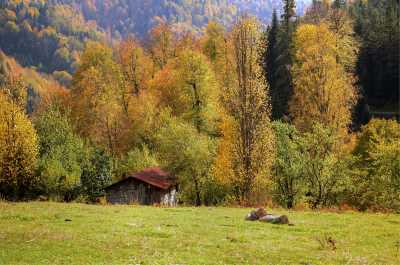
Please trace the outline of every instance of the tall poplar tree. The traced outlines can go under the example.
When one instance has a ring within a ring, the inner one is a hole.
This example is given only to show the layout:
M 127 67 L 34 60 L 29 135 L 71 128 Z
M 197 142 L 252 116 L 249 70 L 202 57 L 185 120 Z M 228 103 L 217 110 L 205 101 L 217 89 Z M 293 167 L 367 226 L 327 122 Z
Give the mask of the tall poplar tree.
M 270 109 L 268 97 L 268 87 L 265 81 L 259 61 L 259 49 L 261 44 L 261 34 L 258 22 L 253 18 L 242 17 L 237 23 L 232 31 L 230 39 L 232 50 L 232 60 L 235 71 L 235 80 L 231 86 L 225 88 L 224 103 L 231 122 L 228 131 L 223 131 L 224 136 L 233 134 L 228 149 L 231 155 L 229 155 L 231 170 L 231 184 L 238 199 L 242 202 L 248 202 L 253 199 L 252 192 L 256 186 L 257 180 L 265 178 L 268 172 L 272 150 L 273 139 L 269 119 Z

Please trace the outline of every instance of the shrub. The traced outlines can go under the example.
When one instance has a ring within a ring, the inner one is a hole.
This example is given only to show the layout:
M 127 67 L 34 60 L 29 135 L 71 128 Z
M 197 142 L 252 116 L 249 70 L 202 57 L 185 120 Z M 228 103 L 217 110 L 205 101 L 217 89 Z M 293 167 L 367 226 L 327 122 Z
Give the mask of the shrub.
M 354 154 L 358 159 L 357 167 L 359 168 L 357 176 L 354 180 L 354 191 L 352 203 L 361 210 L 365 210 L 368 208 L 387 208 L 395 210 L 400 210 L 400 124 L 393 120 L 389 120 L 373 119 L 366 125 L 362 129 L 357 142 Z
M 349 166 L 349 159 L 341 152 L 337 135 L 331 129 L 325 128 L 320 124 L 316 124 L 312 128 L 311 132 L 305 133 L 301 140 L 301 151 L 303 159 L 303 173 L 305 178 L 306 190 L 306 194 L 309 203 L 312 208 L 325 207 L 337 204 L 340 195 L 344 193 L 349 184 L 348 182 L 350 173 Z
M 80 177 L 82 172 L 81 167 L 83 148 L 83 142 L 73 131 L 71 126 L 66 116 L 62 114 L 58 108 L 54 106 L 50 106 L 49 108 L 39 115 L 35 122 L 35 127 L 39 136 L 39 152 L 40 156 L 37 173 L 40 177 L 44 192 L 53 199 L 60 200 L 64 200 L 76 193 L 75 191 L 80 184 Z
M 83 164 L 83 169 L 81 177 L 82 190 L 91 202 L 95 202 L 97 198 L 104 195 L 104 188 L 109 185 L 110 185 L 112 181 L 112 177 L 111 173 L 112 169 L 112 159 L 108 153 L 102 149 L 94 148 L 90 148 L 87 151 L 86 157 Z
M 304 183 L 303 176 L 303 156 L 300 149 L 300 136 L 295 127 L 289 124 L 278 121 L 272 123 L 276 139 L 276 157 L 273 164 L 272 171 L 272 178 L 274 186 L 274 197 L 279 203 L 285 207 L 290 208 L 294 207 L 295 203 L 301 195 L 302 189 Z
M 206 135 L 198 133 L 196 129 L 188 123 L 180 119 L 171 117 L 158 131 L 155 137 L 155 144 L 158 154 L 166 169 L 174 175 L 179 176 L 180 192 L 180 197 L 184 202 L 191 203 L 198 205 L 202 204 L 202 198 L 206 189 L 206 184 L 209 176 L 209 172 L 214 159 L 216 150 L 214 140 Z

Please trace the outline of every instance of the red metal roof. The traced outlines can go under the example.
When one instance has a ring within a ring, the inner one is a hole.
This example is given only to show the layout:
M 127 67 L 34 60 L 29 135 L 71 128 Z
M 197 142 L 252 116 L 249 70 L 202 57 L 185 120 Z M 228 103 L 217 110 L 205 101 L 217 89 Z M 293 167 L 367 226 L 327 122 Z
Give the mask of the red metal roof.
M 161 169 L 156 167 L 154 168 L 148 168 L 142 171 L 135 174 L 131 175 L 131 177 L 138 179 L 152 185 L 162 189 L 167 189 L 171 186 L 175 184 L 175 180 L 167 173 Z
M 136 173 L 130 174 L 124 179 L 107 187 L 107 189 L 115 185 L 120 184 L 124 182 L 129 179 L 133 178 L 139 180 L 140 180 L 151 185 L 165 190 L 176 184 L 175 178 L 174 178 L 168 173 L 157 167 L 153 167 L 155 168 L 148 168 Z

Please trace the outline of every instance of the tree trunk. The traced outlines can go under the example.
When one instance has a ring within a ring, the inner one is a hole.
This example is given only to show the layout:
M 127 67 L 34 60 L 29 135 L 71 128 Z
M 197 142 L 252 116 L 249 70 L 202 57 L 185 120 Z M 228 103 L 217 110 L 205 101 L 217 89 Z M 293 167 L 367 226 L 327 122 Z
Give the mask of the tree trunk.
M 195 206 L 201 206 L 201 201 L 200 192 L 199 185 L 198 181 L 196 177 L 194 177 L 195 191 L 196 198 L 195 199 Z

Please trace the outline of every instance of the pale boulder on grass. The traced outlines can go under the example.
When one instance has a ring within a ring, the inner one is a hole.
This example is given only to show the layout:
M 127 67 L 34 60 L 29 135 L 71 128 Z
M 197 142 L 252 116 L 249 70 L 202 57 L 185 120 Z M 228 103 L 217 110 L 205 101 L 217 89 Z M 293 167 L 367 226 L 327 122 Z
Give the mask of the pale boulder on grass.
M 263 208 L 259 208 L 257 209 L 252 211 L 248 214 L 246 215 L 245 220 L 252 221 L 259 220 L 259 219 L 267 214 L 265 210 Z
M 251 221 L 255 221 L 257 220 L 262 222 L 266 222 L 274 224 L 289 224 L 289 221 L 287 216 L 285 215 L 278 216 L 270 214 L 266 214 L 268 213 L 262 208 L 258 208 L 258 209 L 252 211 L 248 214 L 246 215 L 245 220 Z
M 266 222 L 274 224 L 289 224 L 289 221 L 287 216 L 285 215 L 277 216 L 269 214 L 268 214 L 264 216 L 258 219 L 258 220 L 262 222 Z

